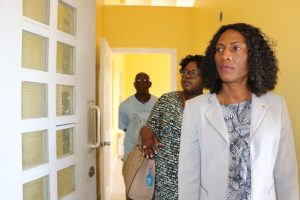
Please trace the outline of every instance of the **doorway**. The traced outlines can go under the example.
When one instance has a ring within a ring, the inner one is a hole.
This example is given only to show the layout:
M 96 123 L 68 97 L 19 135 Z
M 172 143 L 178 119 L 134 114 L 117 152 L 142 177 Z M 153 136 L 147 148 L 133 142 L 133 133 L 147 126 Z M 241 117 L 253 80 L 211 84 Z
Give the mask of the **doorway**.
M 120 162 L 123 154 L 123 148 L 124 132 L 118 129 L 118 108 L 120 103 L 127 98 L 135 93 L 135 90 L 133 84 L 136 73 L 143 71 L 149 74 L 152 85 L 150 89 L 150 93 L 158 97 L 165 93 L 176 90 L 177 78 L 176 72 L 177 70 L 177 53 L 175 49 L 159 49 L 151 48 L 147 49 L 135 48 L 113 48 L 113 112 L 113 135 L 111 138 L 112 145 L 111 164 L 112 168 L 111 171 L 114 177 L 120 177 L 113 179 L 112 200 L 122 200 L 125 196 L 125 192 L 121 168 L 122 162 Z

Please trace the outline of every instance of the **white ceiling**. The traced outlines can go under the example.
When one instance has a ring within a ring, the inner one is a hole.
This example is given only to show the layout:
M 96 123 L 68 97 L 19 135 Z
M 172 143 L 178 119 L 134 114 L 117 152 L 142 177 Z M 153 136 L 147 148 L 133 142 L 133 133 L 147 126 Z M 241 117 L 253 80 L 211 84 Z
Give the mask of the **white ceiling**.
M 196 0 L 105 0 L 105 4 L 108 5 L 118 5 L 139 6 L 168 6 L 187 7 L 193 7 Z

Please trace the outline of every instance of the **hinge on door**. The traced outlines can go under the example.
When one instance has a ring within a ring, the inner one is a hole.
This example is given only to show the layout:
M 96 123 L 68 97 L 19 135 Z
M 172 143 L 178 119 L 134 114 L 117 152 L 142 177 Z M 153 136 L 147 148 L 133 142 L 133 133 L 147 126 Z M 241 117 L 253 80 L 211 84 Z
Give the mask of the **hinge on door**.
M 111 144 L 111 142 L 109 141 L 103 141 L 105 142 L 101 142 L 101 147 L 108 146 L 112 145 Z
M 93 177 L 95 173 L 95 169 L 92 165 L 89 170 L 89 177 Z

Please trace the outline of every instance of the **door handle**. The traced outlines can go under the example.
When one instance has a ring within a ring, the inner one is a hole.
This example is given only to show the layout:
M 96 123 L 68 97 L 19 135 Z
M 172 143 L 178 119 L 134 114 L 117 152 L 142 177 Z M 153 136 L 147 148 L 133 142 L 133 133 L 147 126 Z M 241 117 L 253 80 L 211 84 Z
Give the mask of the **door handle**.
M 96 110 L 97 114 L 97 136 L 96 143 L 93 144 L 93 143 L 88 146 L 92 149 L 95 149 L 99 147 L 101 143 L 100 132 L 100 108 L 96 105 L 90 104 L 90 109 L 95 110 Z

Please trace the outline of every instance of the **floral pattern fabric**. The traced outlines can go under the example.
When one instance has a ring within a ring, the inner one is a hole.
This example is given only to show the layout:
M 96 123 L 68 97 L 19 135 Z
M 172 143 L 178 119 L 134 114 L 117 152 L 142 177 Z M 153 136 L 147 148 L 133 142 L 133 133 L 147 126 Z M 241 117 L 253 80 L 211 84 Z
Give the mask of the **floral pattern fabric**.
M 181 102 L 179 97 L 178 92 L 170 92 L 160 97 L 154 106 L 148 119 L 146 125 L 151 128 L 153 132 L 161 141 L 163 145 L 158 151 L 157 155 L 155 157 L 156 164 L 155 173 L 155 183 L 153 199 L 156 200 L 178 200 L 178 168 L 179 152 L 180 142 L 181 128 L 183 112 L 183 106 Z
M 251 169 L 250 146 L 249 138 L 250 132 L 251 103 L 251 101 L 246 101 L 240 103 L 225 105 L 221 105 L 222 110 L 224 119 L 226 124 L 230 140 L 230 145 L 229 178 L 227 194 L 226 200 L 251 200 Z

